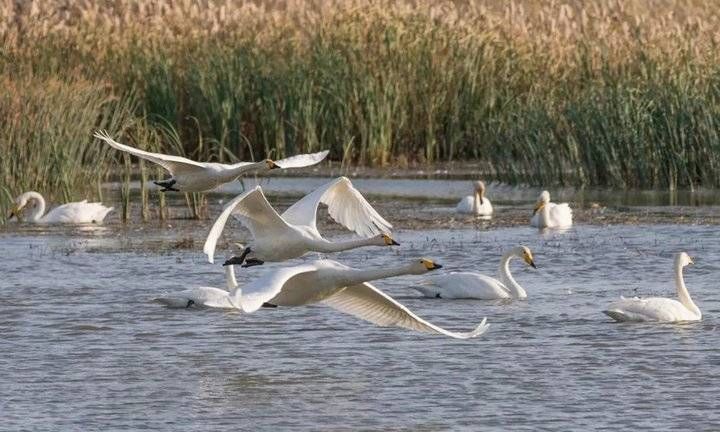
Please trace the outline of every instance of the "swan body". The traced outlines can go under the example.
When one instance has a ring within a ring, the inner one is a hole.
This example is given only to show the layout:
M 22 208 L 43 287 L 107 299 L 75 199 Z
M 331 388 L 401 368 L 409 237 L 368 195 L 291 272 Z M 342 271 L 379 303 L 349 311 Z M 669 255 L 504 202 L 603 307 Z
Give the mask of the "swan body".
M 41 194 L 32 191 L 24 193 L 16 198 L 10 217 L 16 216 L 20 220 L 27 219 L 30 223 L 47 224 L 73 224 L 102 223 L 104 219 L 113 208 L 111 207 L 106 207 L 100 203 L 89 203 L 85 200 L 78 202 L 74 202 L 61 205 L 51 210 L 45 215 L 46 203 Z
M 536 268 L 530 249 L 524 246 L 520 246 L 508 251 L 501 259 L 499 270 L 500 280 L 477 272 L 457 272 L 432 276 L 427 278 L 422 285 L 414 288 L 426 297 L 449 299 L 474 299 L 485 300 L 508 299 L 527 299 L 527 293 L 513 278 L 509 270 L 509 263 L 513 257 L 521 258 L 529 265 Z
M 238 287 L 234 272 L 234 267 L 231 265 L 225 267 L 226 283 L 227 290 L 213 287 L 197 287 L 155 299 L 158 302 L 168 307 L 173 308 L 206 307 L 211 308 L 236 309 L 236 305 L 233 302 L 233 297 Z
M 482 216 L 488 216 L 492 215 L 493 211 L 492 205 L 489 199 L 485 198 L 485 185 L 482 181 L 474 182 L 475 192 L 473 196 L 465 196 L 457 205 L 456 212 L 460 213 L 471 214 Z
M 674 264 L 675 278 L 678 300 L 658 297 L 646 298 L 623 298 L 612 304 L 603 312 L 617 321 L 645 321 L 668 322 L 699 321 L 702 317 L 702 313 L 692 300 L 685 285 L 683 275 L 683 267 L 693 263 L 691 258 L 684 251 L 675 256 Z
M 550 196 L 548 191 L 543 191 L 539 197 L 536 203 L 531 220 L 531 226 L 539 228 L 568 228 L 572 226 L 572 211 L 567 203 L 556 204 L 550 202 Z
M 389 246 L 398 244 L 386 233 L 392 228 L 391 224 L 381 217 L 352 185 L 349 179 L 341 177 L 318 188 L 301 199 L 280 215 L 275 210 L 268 202 L 259 186 L 238 196 L 228 203 L 213 225 L 205 242 L 204 249 L 210 262 L 213 262 L 216 244 L 229 216 L 233 213 L 251 232 L 253 240 L 240 257 L 233 257 L 225 263 L 229 264 L 241 264 L 247 259 L 249 263 L 261 263 L 265 261 L 283 261 L 301 256 L 310 251 L 325 253 L 337 252 L 364 246 Z M 333 242 L 324 239 L 317 229 L 316 222 L 317 209 L 321 203 L 327 204 L 330 217 L 360 235 L 374 237 Z
M 297 266 L 282 268 L 257 279 L 238 289 L 233 300 L 244 312 L 251 313 L 267 304 L 283 307 L 294 307 L 319 303 L 380 326 L 394 326 L 422 332 L 436 333 L 455 338 L 465 339 L 478 336 L 486 331 L 488 326 L 485 319 L 472 331 L 465 333 L 451 332 L 422 319 L 398 302 L 368 282 L 372 280 L 408 274 L 422 274 L 442 267 L 425 258 L 399 267 L 376 269 L 355 269 L 331 260 L 323 260 Z
M 170 173 L 172 177 L 166 180 L 154 182 L 163 187 L 163 191 L 201 192 L 211 190 L 218 186 L 235 180 L 246 172 L 261 170 L 295 168 L 310 166 L 321 162 L 330 151 L 325 151 L 309 154 L 303 154 L 276 161 L 266 160 L 259 162 L 241 162 L 234 164 L 226 164 L 194 161 L 183 157 L 148 152 L 116 142 L 104 131 L 98 131 L 93 136 L 104 141 L 114 148 L 160 165 Z

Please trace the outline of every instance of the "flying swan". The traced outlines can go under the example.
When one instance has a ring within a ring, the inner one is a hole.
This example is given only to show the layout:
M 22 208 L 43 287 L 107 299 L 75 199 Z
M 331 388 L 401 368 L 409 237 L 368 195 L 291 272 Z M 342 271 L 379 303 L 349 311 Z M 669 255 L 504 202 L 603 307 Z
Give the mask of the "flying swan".
M 447 299 L 477 299 L 484 300 L 507 299 L 526 299 L 527 295 L 525 290 L 515 281 L 510 272 L 509 265 L 512 258 L 517 257 L 522 259 L 529 265 L 536 268 L 530 249 L 524 246 L 519 246 L 505 253 L 501 259 L 499 269 L 500 280 L 475 272 L 459 272 L 430 276 L 424 281 L 422 286 L 413 287 L 424 296 Z
M 227 290 L 213 287 L 197 287 L 155 299 L 153 300 L 171 308 L 190 308 L 191 306 L 200 307 L 231 309 L 238 308 L 232 301 L 238 287 L 234 272 L 234 267 L 231 265 L 225 267 L 226 286 Z
M 493 211 L 492 205 L 489 199 L 485 198 L 485 184 L 481 181 L 476 181 L 474 184 L 475 191 L 473 196 L 465 196 L 457 205 L 455 212 L 471 214 L 482 216 L 488 216 L 492 215 Z
M 24 212 L 28 212 L 27 218 L 29 222 L 43 224 L 71 224 L 102 223 L 104 219 L 113 208 L 111 207 L 106 207 L 100 203 L 89 203 L 85 200 L 78 202 L 74 202 L 61 205 L 51 210 L 43 216 L 46 208 L 46 203 L 42 195 L 37 192 L 31 191 L 23 194 L 16 198 L 15 202 L 10 214 L 10 219 L 14 217 L 21 221 L 25 219 Z
M 266 261 L 282 261 L 298 257 L 310 251 L 325 253 L 337 252 L 365 246 L 386 246 L 399 245 L 387 234 L 392 228 L 391 224 L 381 217 L 354 187 L 346 177 L 340 177 L 318 188 L 295 203 L 280 216 L 270 204 L 259 186 L 238 196 L 229 202 L 210 230 L 203 249 L 212 264 L 216 244 L 230 214 L 235 214 L 245 227 L 250 230 L 254 240 L 244 250 L 240 256 L 231 258 L 224 264 L 241 264 L 245 267 L 262 264 Z M 334 242 L 326 240 L 317 230 L 316 221 L 317 210 L 320 203 L 327 204 L 330 216 L 337 222 L 360 235 L 373 237 Z
M 420 259 L 399 267 L 375 269 L 355 269 L 331 260 L 322 260 L 302 265 L 278 269 L 243 286 L 236 291 L 233 301 L 245 312 L 252 313 L 264 306 L 275 307 L 289 307 L 320 303 L 324 304 L 332 308 L 380 326 L 394 326 L 422 332 L 436 333 L 459 339 L 465 339 L 479 336 L 487 330 L 486 318 L 472 331 L 465 333 L 451 332 L 424 320 L 416 315 L 403 305 L 372 285 L 368 281 L 408 274 L 422 274 L 443 267 L 427 259 Z
M 226 164 L 194 161 L 183 157 L 148 152 L 119 143 L 113 140 L 106 131 L 97 131 L 93 136 L 104 141 L 117 150 L 123 151 L 158 164 L 168 171 L 172 177 L 162 181 L 153 181 L 159 186 L 163 187 L 162 191 L 200 192 L 211 190 L 220 185 L 233 181 L 246 172 L 254 170 L 261 170 L 295 168 L 310 166 L 318 163 L 326 157 L 329 151 L 325 151 L 309 154 L 303 154 L 276 161 L 268 159 L 260 162 L 241 162 L 234 164 Z
M 572 226 L 572 211 L 567 203 L 556 204 L 550 202 L 550 195 L 548 191 L 544 191 L 540 194 L 533 211 L 533 215 L 531 219 L 531 226 L 539 228 L 567 228 Z
M 658 297 L 644 298 L 623 298 L 610 305 L 608 310 L 602 311 L 616 321 L 649 321 L 668 322 L 701 321 L 702 313 L 692 300 L 684 282 L 683 273 L 683 268 L 693 262 L 686 252 L 677 253 L 674 259 L 675 283 L 679 300 Z

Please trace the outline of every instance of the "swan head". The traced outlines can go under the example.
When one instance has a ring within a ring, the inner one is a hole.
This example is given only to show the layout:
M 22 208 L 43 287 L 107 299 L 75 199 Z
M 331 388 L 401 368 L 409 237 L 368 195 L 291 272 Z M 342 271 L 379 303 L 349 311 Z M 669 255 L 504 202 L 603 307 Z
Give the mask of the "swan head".
M 268 170 L 276 169 L 280 168 L 274 161 L 270 159 L 266 159 L 265 162 Z
M 8 219 L 11 219 L 16 216 L 18 220 L 22 220 L 23 212 L 27 207 L 34 208 L 38 205 L 38 203 L 35 195 L 40 195 L 36 192 L 27 192 L 22 194 L 15 199 L 14 204 L 11 209 Z
M 550 196 L 549 192 L 546 190 L 541 193 L 536 202 L 533 212 L 533 214 L 537 213 L 540 210 L 547 204 L 550 202 Z
M 435 270 L 442 268 L 443 266 L 434 262 L 434 261 L 427 258 L 421 258 L 421 259 L 411 264 L 411 270 L 410 274 L 423 274 Z
M 681 268 L 694 263 L 690 256 L 685 252 L 681 252 L 675 255 L 675 265 L 681 267 Z
M 401 245 L 393 239 L 390 235 L 382 233 L 374 238 L 377 240 L 377 244 L 381 246 L 396 246 Z
M 524 246 L 518 246 L 512 250 L 512 255 L 522 259 L 526 262 L 525 263 L 536 269 L 537 267 L 534 261 L 534 259 L 531 251 L 528 247 Z

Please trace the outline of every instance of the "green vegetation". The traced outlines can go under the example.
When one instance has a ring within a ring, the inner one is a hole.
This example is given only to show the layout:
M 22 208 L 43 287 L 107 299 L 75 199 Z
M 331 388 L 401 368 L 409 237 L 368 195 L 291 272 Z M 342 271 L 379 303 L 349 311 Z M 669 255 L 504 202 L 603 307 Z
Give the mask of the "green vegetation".
M 579 3 L 535 2 L 531 8 L 498 1 L 415 2 L 362 0 L 335 2 L 319 0 L 305 4 L 265 1 L 238 6 L 230 1 L 139 2 L 131 0 L 68 3 L 57 0 L 35 9 L 29 1 L 0 4 L 0 41 L 0 79 L 7 90 L 0 95 L 0 166 L 2 179 L 0 203 L 24 189 L 36 189 L 58 200 L 97 196 L 97 185 L 114 168 L 123 166 L 123 158 L 90 139 L 92 130 L 103 127 L 121 140 L 137 146 L 219 161 L 283 156 L 330 147 L 333 160 L 382 166 L 475 159 L 483 161 L 486 177 L 512 182 L 656 188 L 702 185 L 720 186 L 717 168 L 720 164 L 720 62 L 718 56 L 718 11 L 714 2 L 694 0 Z M 197 208 L 203 197 L 193 197 L 191 205 Z

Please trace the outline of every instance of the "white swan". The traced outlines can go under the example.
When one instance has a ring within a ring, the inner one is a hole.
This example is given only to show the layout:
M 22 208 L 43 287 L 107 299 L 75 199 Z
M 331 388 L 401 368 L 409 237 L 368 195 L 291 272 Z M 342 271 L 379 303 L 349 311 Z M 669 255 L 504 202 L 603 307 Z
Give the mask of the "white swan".
M 340 311 L 381 326 L 395 326 L 423 332 L 439 333 L 450 337 L 465 339 L 478 336 L 486 331 L 488 326 L 485 319 L 472 331 L 465 333 L 451 332 L 423 320 L 398 302 L 372 285 L 367 281 L 409 274 L 421 274 L 442 267 L 427 259 L 421 259 L 400 267 L 376 269 L 355 269 L 330 260 L 323 260 L 297 266 L 282 268 L 257 279 L 241 287 L 235 294 L 234 301 L 244 312 L 251 313 L 263 306 L 299 306 L 317 303 L 321 303 Z
M 572 226 L 572 211 L 567 203 L 556 204 L 550 202 L 550 195 L 548 191 L 543 191 L 540 195 L 535 206 L 531 220 L 531 226 L 541 228 L 567 228 Z
M 298 257 L 310 251 L 325 253 L 336 252 L 366 246 L 389 246 L 398 244 L 387 233 L 392 227 L 389 222 L 382 218 L 352 185 L 349 179 L 341 177 L 318 188 L 297 202 L 280 216 L 268 202 L 259 186 L 238 196 L 229 202 L 212 227 L 207 238 L 203 249 L 212 264 L 216 243 L 230 214 L 234 213 L 244 225 L 250 230 L 254 240 L 239 257 L 233 257 L 225 264 L 241 264 L 245 261 L 244 267 L 261 264 L 265 261 L 282 261 Z M 364 236 L 375 235 L 374 237 L 333 242 L 324 239 L 317 229 L 316 222 L 317 209 L 320 203 L 326 204 L 330 215 L 334 220 L 360 235 Z
M 527 299 L 527 293 L 514 279 L 509 271 L 509 263 L 513 257 L 521 258 L 529 265 L 536 268 L 530 249 L 524 246 L 519 246 L 505 253 L 501 259 L 499 270 L 500 280 L 475 272 L 458 272 L 446 274 L 441 274 L 429 277 L 424 281 L 422 286 L 413 287 L 427 297 L 450 299 L 479 299 L 483 300 L 506 299 Z
M 238 286 L 235 276 L 233 265 L 225 266 L 226 286 L 228 290 L 212 287 L 198 287 L 175 293 L 170 294 L 153 300 L 172 308 L 188 308 L 192 306 L 199 307 L 221 308 L 228 309 L 236 309 L 237 305 L 233 304 L 233 299 L 236 293 Z
M 25 219 L 25 212 L 28 211 L 27 218 L 29 222 L 44 224 L 58 224 L 65 223 L 69 224 L 102 223 L 104 219 L 113 208 L 111 207 L 106 207 L 100 203 L 89 203 L 85 200 L 78 202 L 74 202 L 61 205 L 51 210 L 43 216 L 46 208 L 46 203 L 42 195 L 37 192 L 32 191 L 24 193 L 15 199 L 15 203 L 10 214 L 10 218 L 16 217 L 21 221 Z
M 266 170 L 278 168 L 296 168 L 310 166 L 318 163 L 326 157 L 329 151 L 325 151 L 309 154 L 303 154 L 280 160 L 274 161 L 268 159 L 260 162 L 241 162 L 234 164 L 225 164 L 194 161 L 183 157 L 146 152 L 114 141 L 105 131 L 97 131 L 93 136 L 104 141 L 114 148 L 158 164 L 171 173 L 171 179 L 153 182 L 162 187 L 162 191 L 203 192 L 213 189 L 219 185 L 233 181 L 246 172 L 253 170 Z
M 679 301 L 673 299 L 656 297 L 650 298 L 623 298 L 610 305 L 608 310 L 602 311 L 616 321 L 653 321 L 666 322 L 699 321 L 702 317 L 701 312 L 692 300 L 683 280 L 683 267 L 693 263 L 692 259 L 684 252 L 676 254 L 674 261 L 675 281 Z
M 493 212 L 493 208 L 489 199 L 485 198 L 485 185 L 483 181 L 474 182 L 475 193 L 471 196 L 465 196 L 457 205 L 456 212 L 461 213 L 467 213 L 482 216 L 490 216 Z

